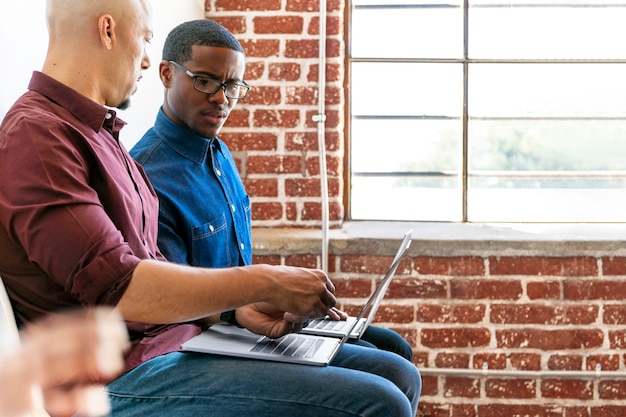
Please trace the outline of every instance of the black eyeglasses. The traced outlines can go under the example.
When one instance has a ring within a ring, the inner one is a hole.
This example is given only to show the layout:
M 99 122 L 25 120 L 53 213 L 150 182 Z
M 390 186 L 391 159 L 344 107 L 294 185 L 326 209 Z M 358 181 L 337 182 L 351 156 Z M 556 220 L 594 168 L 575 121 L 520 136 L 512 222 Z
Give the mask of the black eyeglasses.
M 252 87 L 242 81 L 241 83 L 233 82 L 235 83 L 223 83 L 216 79 L 210 77 L 197 75 L 191 72 L 183 66 L 174 61 L 167 61 L 182 70 L 190 77 L 193 79 L 193 87 L 198 91 L 208 94 L 215 94 L 220 88 L 223 89 L 226 97 L 232 99 L 241 99 L 245 97 L 251 88 Z

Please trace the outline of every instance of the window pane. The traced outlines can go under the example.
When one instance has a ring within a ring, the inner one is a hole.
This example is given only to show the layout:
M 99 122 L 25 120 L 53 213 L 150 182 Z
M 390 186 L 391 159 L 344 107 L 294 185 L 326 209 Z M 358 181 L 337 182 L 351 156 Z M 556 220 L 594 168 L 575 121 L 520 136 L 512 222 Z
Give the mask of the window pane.
M 506 2 L 506 4 L 470 7 L 469 12 L 469 42 L 468 52 L 470 58 L 551 59 L 613 59 L 626 57 L 626 24 L 626 7 L 605 5 L 594 7 L 567 6 L 563 5 L 556 7 L 557 3 L 552 2 L 548 5 L 541 5 L 541 1 L 527 6 L 519 6 Z
M 462 113 L 463 81 L 462 64 L 397 63 L 382 63 L 352 63 L 351 100 L 352 114 L 357 116 L 368 115 L 409 115 L 452 116 L 460 117 Z
M 461 125 L 459 120 L 366 120 L 354 120 L 352 124 L 352 139 L 351 156 L 353 172 L 418 172 L 445 171 L 459 173 L 461 156 Z
M 471 121 L 469 132 L 471 145 L 469 153 L 468 221 L 538 222 L 595 222 L 626 221 L 626 212 L 622 209 L 626 203 L 626 162 L 622 156 L 626 151 L 626 120 L 516 121 L 501 121 Z
M 469 70 L 469 100 L 468 109 L 470 117 L 553 116 L 565 117 L 588 116 L 626 116 L 626 64 L 471 64 Z
M 461 58 L 463 51 L 463 21 L 462 8 L 457 6 L 435 7 L 388 7 L 356 8 L 353 12 L 351 29 L 353 41 L 351 47 L 352 57 L 401 58 L 421 57 L 432 58 L 452 57 Z
M 408 220 L 419 221 L 423 220 L 442 221 L 459 221 L 462 203 L 460 182 L 458 178 L 448 179 L 434 179 L 412 180 L 412 185 L 403 184 L 402 179 L 392 178 L 374 178 L 352 177 L 352 218 L 356 220 Z

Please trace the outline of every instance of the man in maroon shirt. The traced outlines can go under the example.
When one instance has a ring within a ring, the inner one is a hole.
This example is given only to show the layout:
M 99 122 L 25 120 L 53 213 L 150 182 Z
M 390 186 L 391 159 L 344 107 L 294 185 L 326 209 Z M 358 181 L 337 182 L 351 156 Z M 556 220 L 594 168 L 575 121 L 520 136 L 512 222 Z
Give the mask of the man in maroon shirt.
M 48 0 L 49 47 L 42 71 L 33 74 L 28 91 L 10 109 L 0 127 L 0 270 L 19 321 L 28 323 L 49 312 L 70 307 L 104 305 L 115 306 L 127 322 L 132 346 L 126 360 L 126 373 L 108 385 L 114 415 L 195 415 L 201 409 L 212 415 L 319 415 L 321 408 L 335 407 L 353 415 L 414 416 L 419 394 L 419 374 L 411 363 L 391 353 L 349 345 L 342 349 L 332 366 L 321 368 L 177 352 L 182 342 L 199 333 L 201 324 L 218 323 L 226 312 L 241 325 L 256 333 L 276 337 L 298 329 L 310 318 L 334 313 L 334 286 L 323 271 L 293 267 L 260 265 L 221 269 L 196 268 L 166 262 L 157 247 L 158 201 L 141 168 L 133 162 L 117 136 L 124 125 L 111 107 L 126 108 L 143 71 L 151 65 L 145 49 L 152 38 L 151 12 L 146 0 Z M 360 399 L 355 403 L 342 389 Z

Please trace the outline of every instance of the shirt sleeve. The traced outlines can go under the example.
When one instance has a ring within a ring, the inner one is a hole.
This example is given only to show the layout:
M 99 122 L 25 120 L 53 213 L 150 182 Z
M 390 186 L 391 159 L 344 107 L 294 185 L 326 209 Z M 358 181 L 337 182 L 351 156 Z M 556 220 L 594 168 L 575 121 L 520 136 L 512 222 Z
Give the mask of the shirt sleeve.
M 140 259 L 134 255 L 121 232 L 105 211 L 102 199 L 109 197 L 100 195 L 93 186 L 93 181 L 105 181 L 107 177 L 97 174 L 103 169 L 94 154 L 92 147 L 76 129 L 57 120 L 36 120 L 23 118 L 5 129 L 3 133 L 2 153 L 0 161 L 0 218 L 9 236 L 17 246 L 22 248 L 31 265 L 35 265 L 55 283 L 61 286 L 82 304 L 89 305 L 98 303 L 115 304 L 119 301 Z

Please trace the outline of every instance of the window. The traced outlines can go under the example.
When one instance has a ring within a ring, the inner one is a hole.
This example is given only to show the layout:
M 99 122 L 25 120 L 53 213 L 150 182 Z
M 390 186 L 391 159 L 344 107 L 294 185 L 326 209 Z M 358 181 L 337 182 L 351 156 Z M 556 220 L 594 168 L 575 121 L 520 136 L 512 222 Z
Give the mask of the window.
M 626 222 L 626 24 L 626 1 L 542 0 L 395 0 L 353 0 L 351 5 L 349 62 L 350 82 L 350 217 L 355 220 L 461 221 L 476 222 Z

